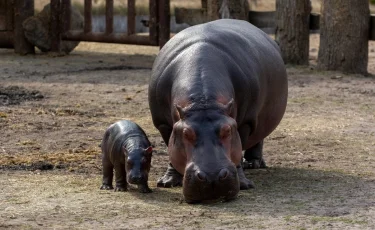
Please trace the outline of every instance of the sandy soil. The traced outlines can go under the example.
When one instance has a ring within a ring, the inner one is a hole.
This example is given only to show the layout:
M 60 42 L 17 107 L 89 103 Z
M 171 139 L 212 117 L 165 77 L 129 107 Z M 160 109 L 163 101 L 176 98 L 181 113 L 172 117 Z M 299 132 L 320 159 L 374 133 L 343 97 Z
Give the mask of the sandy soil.
M 17 56 L 10 50 L 0 49 L 0 117 L 0 168 L 0 229 L 75 229 L 147 229 L 231 229 L 375 229 L 375 166 L 375 78 L 331 72 L 318 72 L 315 67 L 319 39 L 317 35 L 311 35 L 311 65 L 307 67 L 288 67 L 289 83 L 289 101 L 285 116 L 278 128 L 266 139 L 264 153 L 269 168 L 265 170 L 246 170 L 247 176 L 255 181 L 257 188 L 249 191 L 241 191 L 238 198 L 233 202 L 199 205 L 189 205 L 184 202 L 180 188 L 166 189 L 156 188 L 156 180 L 163 175 L 167 162 L 166 148 L 159 134 L 152 124 L 147 101 L 147 87 L 152 64 L 158 51 L 158 47 L 151 47 L 87 43 L 82 43 L 71 55 L 63 57 L 41 54 L 33 56 Z M 99 190 L 101 177 L 100 152 L 98 145 L 106 127 L 119 119 L 132 119 L 144 128 L 155 147 L 150 178 L 150 187 L 155 191 L 151 194 L 140 194 L 134 189 L 126 193 Z M 374 43 L 370 42 L 370 55 L 369 72 L 375 73 Z M 11 99 L 17 103 L 8 103 Z

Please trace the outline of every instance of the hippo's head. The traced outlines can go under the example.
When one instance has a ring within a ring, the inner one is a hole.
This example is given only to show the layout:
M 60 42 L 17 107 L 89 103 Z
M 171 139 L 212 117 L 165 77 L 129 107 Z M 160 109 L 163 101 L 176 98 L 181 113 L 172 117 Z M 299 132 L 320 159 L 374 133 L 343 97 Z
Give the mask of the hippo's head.
M 222 198 L 228 200 L 236 197 L 240 189 L 236 166 L 240 163 L 242 150 L 241 143 L 237 129 L 237 124 L 233 116 L 233 100 L 225 105 L 219 103 L 208 106 L 188 106 L 184 108 L 176 105 L 177 115 L 180 119 L 174 125 L 172 135 L 169 142 L 169 152 L 172 164 L 180 173 L 184 173 L 183 186 L 183 191 L 185 199 L 188 203 L 191 203 Z
M 134 149 L 126 154 L 126 162 L 125 167 L 127 178 L 128 183 L 135 184 L 142 184 L 148 181 L 148 175 L 150 168 L 151 164 L 152 152 L 152 148 L 151 146 L 145 149 L 139 148 Z

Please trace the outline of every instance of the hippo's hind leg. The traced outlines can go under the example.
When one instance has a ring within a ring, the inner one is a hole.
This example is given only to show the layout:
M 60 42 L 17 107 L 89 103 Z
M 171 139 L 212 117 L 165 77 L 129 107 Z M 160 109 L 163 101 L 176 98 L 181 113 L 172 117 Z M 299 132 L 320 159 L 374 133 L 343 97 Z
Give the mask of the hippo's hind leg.
M 157 182 L 157 186 L 160 187 L 169 187 L 182 186 L 182 182 L 183 176 L 175 169 L 174 168 L 170 162 L 167 169 L 167 170 L 164 176 L 160 178 Z M 172 128 L 168 125 L 163 125 L 165 124 L 158 126 L 159 132 L 160 132 L 165 143 L 168 145 L 169 140 L 172 130 Z
M 126 177 L 125 164 L 118 163 L 114 165 L 115 169 L 115 174 L 116 186 L 115 191 L 127 191 L 127 184 Z
M 266 168 L 266 165 L 262 155 L 263 147 L 263 140 L 262 140 L 254 146 L 246 150 L 244 154 L 244 157 L 246 161 L 244 163 L 244 168 L 250 168 L 254 169 L 261 168 Z
M 105 154 L 102 159 L 103 172 L 103 176 L 102 185 L 100 188 L 102 190 L 109 190 L 113 189 L 112 183 L 113 179 L 113 170 L 114 166 L 113 165 L 106 156 Z

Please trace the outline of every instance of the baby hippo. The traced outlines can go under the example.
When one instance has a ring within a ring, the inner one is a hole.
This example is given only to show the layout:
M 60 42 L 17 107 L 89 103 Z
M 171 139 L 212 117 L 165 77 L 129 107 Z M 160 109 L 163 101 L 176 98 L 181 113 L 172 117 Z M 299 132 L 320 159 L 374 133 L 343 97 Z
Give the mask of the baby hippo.
M 101 145 L 102 152 L 103 178 L 103 182 L 100 189 L 108 190 L 113 189 L 112 183 L 113 177 L 113 169 L 115 169 L 115 176 L 116 186 L 115 191 L 127 191 L 127 181 L 131 184 L 137 184 L 140 192 L 145 193 L 153 192 L 148 186 L 148 174 L 151 166 L 152 148 L 150 143 L 144 131 L 138 125 L 131 121 L 125 120 L 121 120 L 111 125 L 105 132 Z

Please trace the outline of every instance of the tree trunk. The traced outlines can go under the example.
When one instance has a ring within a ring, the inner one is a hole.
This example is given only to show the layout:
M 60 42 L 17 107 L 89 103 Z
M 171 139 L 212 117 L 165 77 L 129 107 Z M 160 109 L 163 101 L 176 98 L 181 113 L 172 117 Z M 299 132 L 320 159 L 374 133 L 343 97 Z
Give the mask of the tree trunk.
M 345 1 L 337 0 L 322 0 L 322 12 L 320 22 L 320 44 L 318 58 L 318 68 L 325 70 L 338 70 L 349 73 L 360 73 L 367 74 L 368 54 L 369 24 L 369 4 L 368 0 L 349 0 Z
M 215 20 L 221 18 L 228 18 L 244 20 L 248 20 L 248 17 L 249 5 L 247 0 L 209 0 L 205 1 L 202 1 L 202 6 L 207 5 L 207 14 L 208 20 Z
M 309 21 L 311 9 L 311 4 L 310 0 L 276 0 L 276 22 L 277 26 L 276 33 L 276 40 L 279 44 L 284 62 L 290 64 L 304 65 L 308 65 L 309 57 Z

